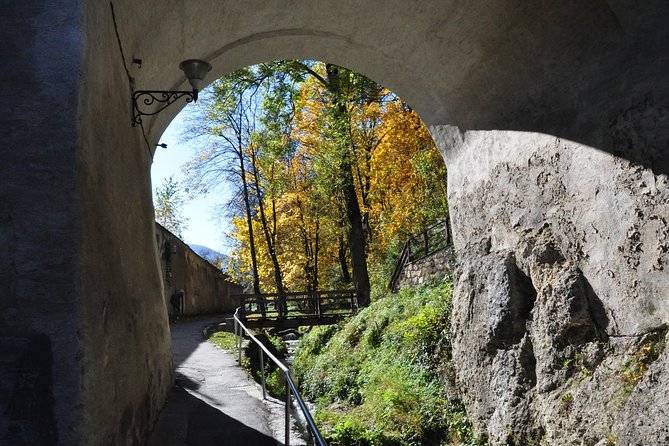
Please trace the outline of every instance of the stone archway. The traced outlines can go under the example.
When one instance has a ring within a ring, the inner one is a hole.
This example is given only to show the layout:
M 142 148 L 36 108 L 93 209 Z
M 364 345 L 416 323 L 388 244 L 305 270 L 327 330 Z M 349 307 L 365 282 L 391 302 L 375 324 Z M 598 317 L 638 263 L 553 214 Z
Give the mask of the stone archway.
M 14 345 L 16 359 L 0 369 L 7 377 L 1 388 L 11 401 L 21 367 L 46 379 L 27 383 L 54 389 L 33 403 L 45 409 L 46 431 L 32 415 L 7 414 L 0 426 L 18 425 L 28 433 L 68 444 L 139 443 L 156 416 L 171 380 L 167 318 L 164 312 L 153 243 L 149 171 L 154 145 L 173 115 L 167 111 L 140 130 L 130 126 L 130 75 L 136 88 L 165 89 L 182 87 L 185 80 L 176 66 L 182 59 L 207 58 L 215 68 L 210 79 L 245 65 L 278 58 L 311 58 L 331 61 L 358 70 L 394 90 L 414 107 L 428 124 L 451 169 L 462 173 L 449 177 L 455 233 L 487 239 L 498 246 L 513 243 L 519 231 L 549 222 L 581 269 L 599 277 L 601 268 L 592 260 L 610 248 L 637 249 L 623 241 L 632 225 L 644 240 L 661 239 L 662 227 L 653 216 L 665 218 L 666 175 L 669 171 L 667 108 L 669 93 L 664 77 L 669 67 L 667 18 L 669 7 L 657 0 L 637 7 L 615 2 L 514 2 L 402 1 L 274 2 L 117 0 L 114 8 L 128 72 L 124 69 L 109 3 L 88 0 L 71 6 L 45 6 L 36 1 L 9 8 L 3 64 L 16 69 L 5 74 L 6 100 L 2 134 L 11 150 L 1 168 L 0 275 L 4 284 L 2 343 Z M 660 271 L 633 272 L 621 254 L 611 263 L 628 278 L 613 287 L 604 282 L 598 290 L 614 296 L 634 283 L 656 305 L 648 316 L 624 325 L 624 332 L 667 321 L 667 308 L 660 303 L 668 285 Z M 477 219 L 477 233 L 463 231 L 475 212 L 464 205 L 491 184 L 489 175 L 497 169 L 517 170 L 513 210 L 501 212 L 498 219 Z M 606 240 L 594 241 L 588 225 L 598 214 L 572 204 L 592 202 L 595 188 L 578 188 L 593 181 L 607 185 L 605 202 L 621 207 L 631 223 L 612 225 Z M 524 174 L 529 159 L 542 162 L 563 155 L 546 187 Z M 522 190 L 544 198 L 562 183 L 568 193 L 558 201 L 535 201 Z M 639 260 L 644 266 L 667 260 L 659 245 L 657 255 Z M 545 140 L 534 133 L 480 132 L 493 129 L 553 134 Z M 34 350 L 44 359 L 36 363 L 19 359 Z M 625 300 L 612 299 L 612 308 L 624 308 Z M 143 59 L 141 69 L 131 63 L 133 58 Z

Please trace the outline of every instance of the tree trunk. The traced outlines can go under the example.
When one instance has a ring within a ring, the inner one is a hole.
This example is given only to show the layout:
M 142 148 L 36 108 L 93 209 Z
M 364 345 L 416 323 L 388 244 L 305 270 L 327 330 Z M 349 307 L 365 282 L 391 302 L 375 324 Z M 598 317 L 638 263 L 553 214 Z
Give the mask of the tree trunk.
M 255 294 L 261 294 L 258 271 L 254 237 L 250 203 L 248 192 L 248 185 L 246 179 L 246 173 L 244 163 L 241 138 L 239 138 L 239 149 L 237 153 L 239 158 L 240 166 L 240 171 L 243 187 L 243 197 L 245 206 L 249 236 L 250 249 L 253 274 L 253 288 Z
M 349 246 L 354 283 L 358 294 L 358 302 L 359 306 L 367 306 L 370 302 L 370 285 L 367 267 L 367 260 L 365 248 L 366 244 L 366 239 L 363 227 L 362 217 L 354 185 L 350 166 L 345 163 L 342 167 L 342 174 L 345 175 L 343 193 L 344 193 L 347 217 L 349 222 Z
M 343 80 L 340 75 L 339 68 L 327 63 L 326 70 L 328 77 L 328 87 L 334 99 L 333 110 L 341 143 L 342 155 L 339 168 L 339 173 L 342 179 L 342 191 L 344 198 L 346 213 L 349 224 L 349 246 L 354 283 L 358 294 L 358 306 L 367 306 L 370 302 L 370 285 L 367 267 L 366 246 L 366 238 L 363 226 L 363 222 L 353 176 L 351 155 L 352 145 L 349 122 L 343 85 Z
M 339 241 L 338 254 L 340 266 L 342 274 L 342 280 L 347 284 L 352 281 L 348 267 L 346 253 L 346 244 L 342 237 L 340 237 Z
M 319 231 L 320 231 L 319 225 L 319 221 L 316 219 L 315 228 L 315 237 L 313 253 L 313 282 L 312 286 L 314 291 L 318 290 L 319 283 L 318 278 L 319 271 L 318 270 L 318 260 L 320 245 Z
M 273 234 L 269 226 L 265 211 L 265 204 L 259 182 L 259 178 L 255 153 L 251 150 L 251 160 L 253 169 L 254 181 L 254 185 L 258 202 L 258 206 L 261 219 L 261 224 L 271 260 L 273 265 L 274 275 L 276 287 L 276 291 L 279 296 L 277 299 L 277 309 L 280 316 L 285 316 L 287 312 L 283 287 L 281 270 L 278 260 L 276 251 L 275 234 Z M 276 214 L 274 218 L 276 221 Z

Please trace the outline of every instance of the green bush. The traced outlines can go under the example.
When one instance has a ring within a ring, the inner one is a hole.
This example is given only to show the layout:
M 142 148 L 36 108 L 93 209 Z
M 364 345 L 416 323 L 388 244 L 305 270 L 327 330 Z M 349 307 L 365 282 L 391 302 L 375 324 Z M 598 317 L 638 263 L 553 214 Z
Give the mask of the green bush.
M 457 401 L 449 401 L 445 394 L 439 371 L 450 365 L 451 353 L 448 337 L 451 308 L 451 283 L 439 282 L 419 289 L 406 290 L 380 298 L 348 321 L 335 326 L 314 328 L 303 337 L 293 367 L 305 397 L 316 402 L 315 417 L 330 445 L 364 445 L 477 444 L 462 406 Z

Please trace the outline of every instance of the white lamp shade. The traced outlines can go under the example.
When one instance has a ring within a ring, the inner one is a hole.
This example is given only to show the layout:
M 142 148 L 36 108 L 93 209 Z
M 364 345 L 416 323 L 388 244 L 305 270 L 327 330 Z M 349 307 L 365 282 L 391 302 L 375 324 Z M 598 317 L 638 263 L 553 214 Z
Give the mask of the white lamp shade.
M 195 91 L 200 91 L 203 84 L 203 81 L 206 75 L 212 68 L 208 62 L 196 59 L 189 59 L 180 63 L 179 68 L 183 70 L 191 85 Z

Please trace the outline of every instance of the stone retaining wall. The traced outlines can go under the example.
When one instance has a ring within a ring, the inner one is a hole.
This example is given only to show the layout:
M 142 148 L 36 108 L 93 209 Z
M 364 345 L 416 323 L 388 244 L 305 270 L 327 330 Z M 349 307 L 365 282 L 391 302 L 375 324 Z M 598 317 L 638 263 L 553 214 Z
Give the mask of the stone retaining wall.
M 398 288 L 413 287 L 428 283 L 434 280 L 441 279 L 451 271 L 449 260 L 452 253 L 451 249 L 447 248 L 434 253 L 423 258 L 410 263 L 405 266 L 401 275 Z

